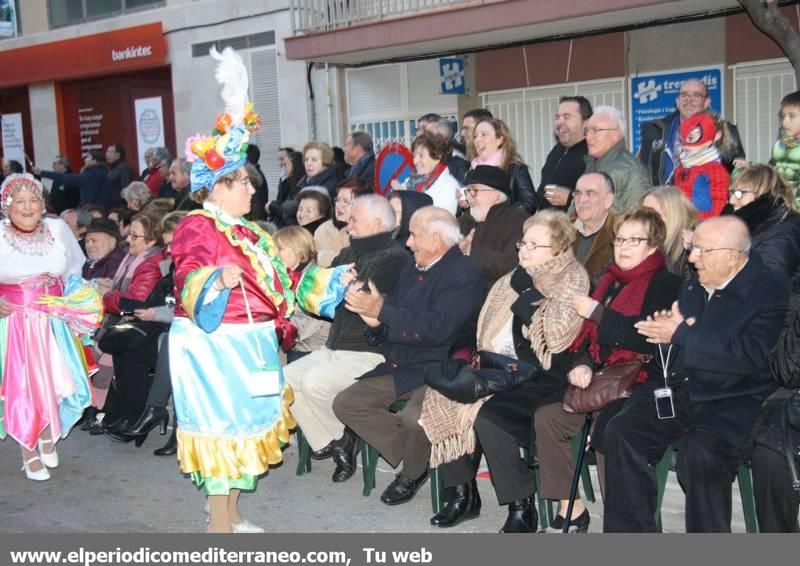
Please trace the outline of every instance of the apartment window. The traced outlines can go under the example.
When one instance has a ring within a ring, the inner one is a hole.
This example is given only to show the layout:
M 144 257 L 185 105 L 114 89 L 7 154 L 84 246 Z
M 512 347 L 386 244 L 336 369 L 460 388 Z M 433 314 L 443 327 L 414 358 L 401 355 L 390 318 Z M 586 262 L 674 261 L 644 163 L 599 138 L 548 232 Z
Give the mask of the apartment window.
M 50 27 L 54 28 L 81 23 L 87 21 L 115 16 L 127 12 L 157 7 L 165 5 L 165 0 L 48 0 L 48 8 Z

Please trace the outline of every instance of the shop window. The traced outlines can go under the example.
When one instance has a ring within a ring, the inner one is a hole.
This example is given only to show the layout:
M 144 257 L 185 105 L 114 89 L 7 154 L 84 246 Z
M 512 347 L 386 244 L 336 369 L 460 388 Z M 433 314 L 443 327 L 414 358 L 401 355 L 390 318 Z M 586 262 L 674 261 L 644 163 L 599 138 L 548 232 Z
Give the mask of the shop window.
M 165 0 L 48 0 L 48 10 L 50 27 L 54 28 L 77 24 L 82 22 L 115 16 L 127 12 L 157 7 L 165 5 Z

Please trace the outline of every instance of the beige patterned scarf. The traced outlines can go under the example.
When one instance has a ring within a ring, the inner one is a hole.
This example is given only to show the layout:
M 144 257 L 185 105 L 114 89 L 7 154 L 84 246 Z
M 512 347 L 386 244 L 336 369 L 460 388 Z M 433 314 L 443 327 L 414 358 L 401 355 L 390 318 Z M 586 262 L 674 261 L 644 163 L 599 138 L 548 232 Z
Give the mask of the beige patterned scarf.
M 530 273 L 536 288 L 545 297 L 537 303 L 538 307 L 530 324 L 523 328 L 523 333 L 530 337 L 532 350 L 544 369 L 550 369 L 553 354 L 565 351 L 579 333 L 583 319 L 576 312 L 572 306 L 572 298 L 577 294 L 588 295 L 590 278 L 569 249 L 567 252 L 531 269 Z M 432 445 L 431 449 L 430 466 L 434 468 L 474 451 L 476 442 L 473 424 L 482 406 L 490 397 L 482 398 L 471 404 L 464 404 L 449 399 L 435 390 L 428 388 L 423 403 L 420 423 Z M 513 314 L 510 309 L 519 296 L 511 286 L 512 271 L 496 282 L 490 291 L 479 316 L 477 338 L 477 349 L 486 351 L 493 338 L 505 328 Z

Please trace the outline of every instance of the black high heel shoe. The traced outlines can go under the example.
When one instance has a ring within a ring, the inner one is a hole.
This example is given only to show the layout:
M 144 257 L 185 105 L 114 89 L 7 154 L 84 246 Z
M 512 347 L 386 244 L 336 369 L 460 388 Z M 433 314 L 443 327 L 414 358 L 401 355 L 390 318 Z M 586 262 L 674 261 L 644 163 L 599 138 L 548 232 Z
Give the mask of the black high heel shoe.
M 153 451 L 154 455 L 159 456 L 165 456 L 172 455 L 176 454 L 177 450 L 177 442 L 176 437 L 177 427 L 174 427 L 172 433 L 166 444 L 162 447 Z
M 105 436 L 117 442 L 126 443 L 133 441 L 137 448 L 141 446 L 145 441 L 149 433 L 144 433 L 143 435 L 133 436 L 127 434 L 123 432 L 113 431 L 106 431 Z
M 169 420 L 169 413 L 165 407 L 148 406 L 141 415 L 134 425 L 127 430 L 123 431 L 125 435 L 134 436 L 146 435 L 150 431 L 157 426 L 160 426 L 160 435 L 165 436 Z

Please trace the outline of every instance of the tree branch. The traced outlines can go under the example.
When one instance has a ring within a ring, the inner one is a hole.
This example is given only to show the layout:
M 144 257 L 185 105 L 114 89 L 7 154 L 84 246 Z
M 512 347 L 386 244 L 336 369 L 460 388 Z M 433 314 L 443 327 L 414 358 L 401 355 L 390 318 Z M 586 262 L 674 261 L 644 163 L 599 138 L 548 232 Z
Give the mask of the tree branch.
M 774 41 L 781 49 L 787 57 L 795 70 L 796 80 L 800 85 L 800 36 L 790 23 L 779 11 L 776 0 L 737 0 L 747 13 L 754 25 Z

